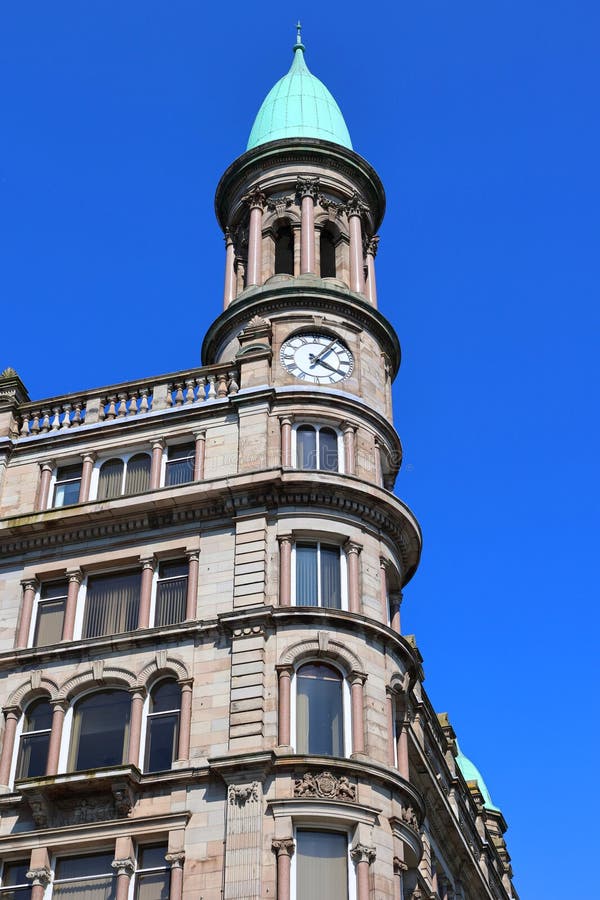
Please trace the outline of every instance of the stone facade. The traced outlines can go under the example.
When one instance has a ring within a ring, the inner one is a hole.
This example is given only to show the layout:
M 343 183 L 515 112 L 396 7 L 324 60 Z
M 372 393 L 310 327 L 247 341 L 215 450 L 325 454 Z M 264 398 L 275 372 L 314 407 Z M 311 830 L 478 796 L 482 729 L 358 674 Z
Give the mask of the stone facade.
M 110 853 L 116 897 L 125 900 L 133 880 L 141 897 L 145 848 L 163 847 L 157 878 L 167 879 L 171 900 L 304 897 L 298 843 L 306 832 L 347 836 L 347 898 L 515 898 L 501 812 L 485 804 L 477 782 L 465 782 L 456 763 L 456 738 L 446 716 L 435 714 L 422 686 L 421 658 L 413 637 L 401 633 L 401 592 L 419 565 L 420 531 L 412 512 L 392 493 L 402 448 L 392 423 L 391 386 L 401 361 L 398 338 L 377 308 L 374 259 L 385 199 L 377 174 L 355 152 L 319 141 L 290 139 L 246 153 L 227 170 L 217 190 L 217 211 L 226 239 L 225 308 L 206 335 L 200 369 L 33 402 L 14 372 L 0 376 L 0 701 L 4 714 L 0 763 L 0 854 L 5 870 L 23 863 L 34 900 L 60 882 L 61 862 L 79 854 Z M 339 717 L 329 728 L 337 747 L 329 753 L 300 731 L 309 721 L 300 710 L 301 679 L 308 670 L 339 680 Z M 109 723 L 122 751 L 107 763 L 92 744 L 98 721 L 88 699 L 108 696 L 129 724 Z M 286 348 L 295 335 L 324 338 L 310 365 L 322 379 L 301 378 L 285 365 Z M 351 355 L 352 368 L 340 377 L 335 365 L 315 363 L 334 339 Z M 293 272 L 277 272 L 281 231 L 291 235 Z M 302 552 L 317 580 L 308 604 L 300 570 Z M 166 713 L 156 698 L 162 684 L 178 698 Z M 154 735 L 176 718 L 168 750 Z M 321 276 L 321 254 L 328 251 L 336 273 Z M 300 459 L 304 439 L 315 441 L 312 460 Z M 333 250 L 323 249 L 322 229 L 330 234 Z M 153 767 L 153 747 L 164 765 Z

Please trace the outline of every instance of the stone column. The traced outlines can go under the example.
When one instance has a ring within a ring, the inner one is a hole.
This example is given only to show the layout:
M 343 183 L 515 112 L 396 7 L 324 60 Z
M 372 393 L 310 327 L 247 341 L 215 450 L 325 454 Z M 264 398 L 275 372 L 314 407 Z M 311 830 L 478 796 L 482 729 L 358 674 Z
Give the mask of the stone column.
M 292 536 L 288 534 L 278 536 L 279 547 L 280 551 L 279 582 L 279 606 L 291 606 L 291 560 Z
M 96 459 L 96 452 L 88 452 L 81 455 L 82 461 L 82 472 L 78 499 L 78 503 L 83 503 L 89 501 L 91 480 L 94 463 Z
M 30 869 L 26 874 L 26 878 L 31 881 L 31 889 L 30 900 L 43 900 L 46 890 L 52 879 L 52 874 L 49 865 L 42 865 Z
M 355 292 L 363 294 L 364 288 L 363 253 L 361 214 L 365 208 L 365 204 L 360 199 L 356 192 L 346 205 L 346 212 L 348 217 L 350 242 L 350 289 Z
M 261 880 L 263 838 L 262 831 L 264 814 L 262 785 L 259 781 L 246 782 L 228 785 L 225 856 L 224 868 L 225 872 L 223 900 L 237 900 L 242 897 L 246 900 L 258 900 L 262 897 Z M 240 772 L 238 777 L 244 778 L 244 773 Z
M 21 714 L 21 710 L 16 706 L 11 707 L 5 707 L 3 711 L 5 720 L 5 724 L 2 751 L 0 758 L 0 786 L 7 787 L 9 783 L 12 759 L 15 747 L 15 739 L 17 724 Z
M 373 237 L 367 241 L 366 250 L 367 276 L 367 300 L 377 309 L 377 296 L 375 270 L 375 264 L 374 262 L 378 247 L 379 239 L 378 235 Z
M 185 859 L 185 851 L 176 851 L 178 852 L 167 853 L 165 857 L 166 861 L 170 864 L 170 881 L 169 900 L 181 900 L 183 892 L 183 871 Z
M 186 621 L 194 620 L 197 616 L 197 603 L 199 572 L 199 550 L 190 551 L 186 554 L 188 559 L 188 578 L 186 602 Z
M 403 874 L 408 868 L 406 864 L 398 857 L 393 857 L 393 865 L 395 888 L 395 897 L 399 900 L 404 900 Z
M 194 471 L 194 481 L 200 481 L 204 479 L 205 471 L 206 432 L 206 430 L 204 429 L 195 433 L 195 448 Z
M 292 434 L 292 416 L 281 416 L 279 418 L 281 429 L 281 463 L 282 467 L 292 467 L 292 462 L 291 438 Z
M 250 214 L 248 244 L 248 261 L 246 281 L 246 286 L 258 285 L 261 279 L 262 259 L 262 221 L 265 196 L 257 185 L 243 199 L 250 207 Z
M 315 273 L 315 239 L 314 216 L 314 206 L 319 190 L 319 178 L 297 178 L 297 199 L 301 204 L 301 251 L 300 274 Z
M 352 718 L 352 751 L 351 756 L 364 753 L 365 746 L 364 735 L 364 686 L 365 676 L 361 673 L 353 673 L 351 677 L 351 696 Z
M 396 762 L 395 755 L 395 697 L 393 691 L 387 687 L 386 692 L 386 714 L 387 722 L 388 744 L 388 763 L 390 767 L 394 767 Z
M 128 900 L 129 889 L 130 885 L 130 880 L 135 871 L 135 860 L 129 856 L 122 858 L 117 858 L 110 864 L 115 871 L 117 881 L 116 885 L 115 900 Z
M 346 474 L 355 475 L 355 442 L 356 426 L 346 422 L 342 424 L 344 451 L 344 469 Z
M 223 302 L 225 311 L 235 296 L 235 280 L 234 265 L 235 255 L 233 239 L 230 231 L 228 227 L 225 231 L 226 259 L 225 264 L 224 293 Z
M 359 569 L 359 562 L 358 558 L 362 548 L 360 545 L 352 541 L 348 541 L 343 545 L 347 555 L 348 575 L 348 603 L 349 611 L 355 613 L 360 613 L 361 609 L 360 594 Z
M 355 864 L 356 870 L 357 892 L 357 900 L 369 900 L 370 891 L 369 882 L 369 870 L 370 866 L 375 859 L 376 854 L 374 848 L 358 843 L 351 850 L 351 856 Z
M 142 568 L 138 625 L 139 629 L 148 628 L 150 623 L 150 614 L 152 587 L 153 578 L 156 561 L 154 556 L 141 559 Z
M 278 683 L 279 687 L 278 694 L 278 742 L 279 746 L 290 746 L 291 710 L 291 678 L 293 671 L 292 666 L 282 666 L 278 668 Z
M 277 900 L 290 900 L 290 877 L 291 861 L 294 851 L 294 842 L 292 838 L 272 840 L 272 848 L 277 856 Z
M 61 744 L 64 720 L 69 704 L 66 699 L 57 700 L 52 703 L 53 711 L 46 767 L 46 775 L 56 775 L 58 770 Z
M 130 726 L 130 730 L 128 754 L 128 763 L 143 769 L 143 764 L 140 759 L 140 749 L 144 702 L 146 694 L 145 688 L 141 687 L 135 687 L 130 691 L 131 697 Z
M 188 679 L 179 682 L 181 690 L 181 701 L 179 731 L 177 759 L 188 761 L 190 754 L 190 741 L 192 710 L 192 680 Z
M 400 609 L 403 596 L 401 591 L 397 591 L 389 594 L 390 618 L 391 618 L 390 625 L 393 630 L 400 634 L 401 632 L 401 628 Z
M 22 648 L 27 647 L 35 597 L 35 593 L 39 586 L 37 579 L 32 578 L 21 580 L 22 592 L 21 615 L 16 640 L 16 648 Z
M 163 454 L 165 443 L 163 439 L 157 439 L 151 441 L 152 451 L 151 463 L 150 482 L 150 490 L 157 489 L 160 485 Z
M 67 596 L 63 623 L 62 640 L 67 641 L 73 640 L 75 623 L 80 586 L 83 579 L 83 572 L 79 568 L 70 570 L 66 574 L 68 583 Z
M 409 779 L 409 764 L 408 741 L 408 736 L 409 722 L 406 718 L 398 723 L 397 736 L 397 766 L 400 776 L 408 781 Z
M 382 623 L 388 624 L 389 609 L 388 606 L 388 589 L 387 568 L 389 564 L 388 560 L 384 557 L 380 557 L 380 598 Z
M 48 507 L 50 482 L 55 465 L 53 459 L 40 463 L 41 474 L 37 500 L 36 511 L 45 511 Z

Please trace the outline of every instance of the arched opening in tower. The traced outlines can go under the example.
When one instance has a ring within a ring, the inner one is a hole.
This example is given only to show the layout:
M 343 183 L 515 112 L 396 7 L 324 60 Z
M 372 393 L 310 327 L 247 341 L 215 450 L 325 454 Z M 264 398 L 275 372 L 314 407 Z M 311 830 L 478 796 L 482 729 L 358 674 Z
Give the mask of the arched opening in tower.
M 320 263 L 321 277 L 336 277 L 336 253 L 333 235 L 329 229 L 325 228 L 321 231 L 320 240 Z
M 275 240 L 275 274 L 294 274 L 294 244 L 292 230 L 288 224 L 284 224 L 279 227 Z

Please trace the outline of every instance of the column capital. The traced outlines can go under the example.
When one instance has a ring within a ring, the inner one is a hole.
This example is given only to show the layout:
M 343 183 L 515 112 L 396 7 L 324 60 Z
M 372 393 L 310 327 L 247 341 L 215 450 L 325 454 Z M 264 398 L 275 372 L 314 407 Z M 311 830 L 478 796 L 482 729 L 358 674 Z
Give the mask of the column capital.
M 363 686 L 367 679 L 367 673 L 354 670 L 350 672 L 349 679 L 351 686 L 354 686 L 355 684 Z
M 356 554 L 357 555 L 361 553 L 362 549 L 362 545 L 355 542 L 349 539 L 344 543 L 343 547 L 345 551 L 348 555 Z
M 66 577 L 69 582 L 76 582 L 80 585 L 82 581 L 84 576 L 82 569 L 77 567 L 78 568 L 70 569 L 66 570 Z
M 32 882 L 32 886 L 42 886 L 45 890 L 51 880 L 52 876 L 51 869 L 47 866 L 42 866 L 28 870 L 25 877 Z
M 366 862 L 370 865 L 373 863 L 376 857 L 376 852 L 375 848 L 361 843 L 359 843 L 350 849 L 350 854 L 353 860 L 357 864 L 362 862 Z
M 151 569 L 154 571 L 155 567 L 156 569 L 157 559 L 155 555 L 152 555 L 147 557 L 141 557 L 140 562 L 142 569 Z
M 185 551 L 185 554 L 188 561 L 194 560 L 198 561 L 200 556 L 200 549 L 189 550 Z
M 363 213 L 368 212 L 368 206 L 362 199 L 356 190 L 345 204 L 345 210 L 348 218 L 355 216 L 361 217 Z
M 1 708 L 5 719 L 11 718 L 18 721 L 20 717 L 22 712 L 20 707 L 16 705 L 12 705 Z
M 40 582 L 36 576 L 31 576 L 20 581 L 21 586 L 24 591 L 28 589 L 36 590 L 39 586 Z
M 397 857 L 393 857 L 393 868 L 395 874 L 399 874 L 408 871 L 408 865 Z
M 403 595 L 402 591 L 393 591 L 389 593 L 389 602 L 391 608 L 400 608 L 403 599 Z
M 285 414 L 277 416 L 281 425 L 292 425 L 294 420 L 293 414 Z
M 86 451 L 79 454 L 83 462 L 90 461 L 93 463 L 97 458 L 98 455 L 96 451 L 90 450 L 91 451 Z
M 177 868 L 183 868 L 185 860 L 185 851 L 182 850 L 178 851 L 170 852 L 165 855 L 165 860 L 170 864 L 172 869 Z
M 378 235 L 375 235 L 368 239 L 367 238 L 365 249 L 366 249 L 366 253 L 370 255 L 374 258 L 376 257 L 378 248 L 379 241 L 380 239 Z
M 141 685 L 136 685 L 129 688 L 128 691 L 133 698 L 138 697 L 144 701 L 147 695 L 147 690 L 145 686 Z
M 205 428 L 197 430 L 193 433 L 196 441 L 202 441 L 206 440 L 206 430 Z
M 186 690 L 187 691 L 191 691 L 193 687 L 193 678 L 184 678 L 177 681 L 182 691 Z
M 283 534 L 277 535 L 277 539 L 278 543 L 291 543 L 293 540 L 293 535 L 290 533 L 285 533 L 287 534 Z
M 286 838 L 282 839 L 272 839 L 272 849 L 278 857 L 281 856 L 286 856 L 290 858 L 293 856 L 295 849 L 295 841 L 291 838 Z
M 260 187 L 259 185 L 255 185 L 242 197 L 242 201 L 248 206 L 250 210 L 256 209 L 263 210 L 266 203 L 266 195 Z
M 225 230 L 224 235 L 224 239 L 226 246 L 233 245 L 234 241 L 234 240 L 231 229 L 228 226 Z
M 66 713 L 70 705 L 70 701 L 66 698 L 59 698 L 50 700 L 50 705 L 54 711 L 59 710 Z
M 344 434 L 351 433 L 356 433 L 359 427 L 349 421 L 345 421 L 341 423 L 341 429 Z
M 296 182 L 296 198 L 300 201 L 306 197 L 310 197 L 315 203 L 317 199 L 320 191 L 320 181 L 319 177 L 314 177 L 314 178 L 299 176 Z
M 291 676 L 294 671 L 294 665 L 285 663 L 283 664 L 279 664 L 275 666 L 278 676 L 286 675 Z
M 111 867 L 114 869 L 117 876 L 125 875 L 131 878 L 135 871 L 135 863 L 134 859 L 130 857 L 125 857 L 127 858 L 116 859 L 111 863 Z
M 40 461 L 38 464 L 42 472 L 47 471 L 52 472 L 56 466 L 56 461 L 53 459 L 46 459 L 48 460 Z
M 162 437 L 160 438 L 155 438 L 151 440 L 151 444 L 152 450 L 159 449 L 164 449 L 166 445 L 165 439 Z

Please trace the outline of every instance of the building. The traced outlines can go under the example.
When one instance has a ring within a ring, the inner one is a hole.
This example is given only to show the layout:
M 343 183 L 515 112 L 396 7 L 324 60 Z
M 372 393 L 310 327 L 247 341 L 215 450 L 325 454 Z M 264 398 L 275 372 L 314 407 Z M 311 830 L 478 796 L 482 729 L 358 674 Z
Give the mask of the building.
M 0 379 L 0 700 L 3 710 L 0 762 L 0 898 L 173 900 L 319 900 L 516 898 L 503 834 L 506 826 L 478 771 L 461 755 L 447 715 L 435 713 L 422 686 L 422 661 L 413 637 L 401 633 L 401 592 L 417 568 L 422 537 L 413 513 L 392 493 L 403 451 L 392 422 L 391 387 L 400 364 L 399 338 L 377 307 L 375 259 L 385 199 L 379 176 L 354 150 L 340 110 L 326 88 L 307 69 L 299 35 L 290 71 L 269 93 L 258 113 L 246 152 L 227 169 L 216 191 L 216 211 L 225 236 L 224 308 L 203 340 L 203 367 L 33 402 L 15 371 L 6 369 Z

